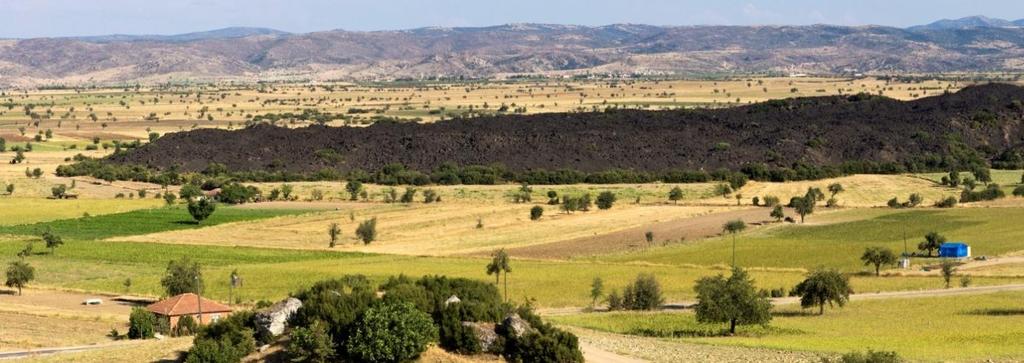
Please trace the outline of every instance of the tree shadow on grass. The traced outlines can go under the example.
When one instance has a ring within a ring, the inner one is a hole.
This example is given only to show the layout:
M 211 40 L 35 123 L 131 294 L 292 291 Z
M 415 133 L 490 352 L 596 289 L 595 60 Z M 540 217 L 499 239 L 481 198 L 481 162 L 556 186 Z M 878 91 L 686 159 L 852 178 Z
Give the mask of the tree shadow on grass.
M 174 224 L 185 225 L 200 225 L 200 223 L 196 221 L 192 220 L 181 220 L 173 222 Z
M 12 290 L 0 289 L 0 295 L 12 295 L 12 296 L 17 294 L 17 292 L 16 290 Z
M 808 310 L 790 311 L 772 311 L 771 314 L 774 317 L 816 317 L 820 316 L 813 308 Z
M 980 309 L 972 310 L 961 313 L 961 314 L 966 315 L 993 316 L 1015 316 L 1024 315 L 1024 308 L 994 308 L 990 309 Z

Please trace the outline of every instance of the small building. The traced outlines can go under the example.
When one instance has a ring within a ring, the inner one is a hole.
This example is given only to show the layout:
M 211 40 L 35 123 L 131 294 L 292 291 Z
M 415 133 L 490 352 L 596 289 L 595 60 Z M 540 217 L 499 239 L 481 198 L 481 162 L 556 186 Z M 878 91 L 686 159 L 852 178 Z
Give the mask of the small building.
M 162 318 L 167 318 L 171 329 L 175 328 L 180 318 L 184 316 L 190 316 L 200 325 L 215 322 L 231 314 L 232 310 L 230 307 L 214 301 L 200 297 L 193 293 L 185 293 L 162 300 L 147 306 L 146 309 Z
M 939 248 L 939 256 L 943 258 L 967 258 L 971 256 L 971 252 L 970 247 L 966 243 L 960 242 L 950 242 L 941 244 Z

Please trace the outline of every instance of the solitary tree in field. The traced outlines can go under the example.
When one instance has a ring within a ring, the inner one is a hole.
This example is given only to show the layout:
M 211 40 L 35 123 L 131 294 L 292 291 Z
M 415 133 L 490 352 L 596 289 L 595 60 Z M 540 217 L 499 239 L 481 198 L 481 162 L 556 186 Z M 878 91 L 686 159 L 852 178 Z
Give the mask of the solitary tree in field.
M 338 239 L 341 234 L 341 230 L 338 223 L 331 223 L 329 227 L 328 232 L 330 238 L 330 242 L 329 247 L 333 248 L 336 244 Z
M 670 201 L 671 201 L 676 204 L 683 198 L 683 192 L 681 188 L 677 186 L 670 190 L 670 191 L 668 196 Z
M 941 274 L 944 280 L 945 284 L 945 288 L 950 288 L 951 284 L 951 280 L 957 269 L 958 264 L 954 261 L 949 259 L 944 259 L 941 263 Z
M 592 283 L 590 292 L 590 296 L 592 299 L 591 307 L 594 307 L 596 305 L 596 301 L 603 295 L 603 280 L 599 277 L 595 277 Z
M 496 279 L 496 285 L 499 281 L 499 278 L 503 273 L 505 282 L 504 289 L 505 300 L 508 300 L 507 284 L 508 282 L 508 274 L 511 270 L 510 265 L 510 258 L 504 248 L 501 248 L 492 255 L 492 261 L 487 266 L 487 275 L 495 275 Z
M 801 223 L 804 223 L 806 215 L 812 214 L 814 210 L 815 202 L 814 197 L 809 193 L 807 196 L 794 198 L 792 201 L 794 210 L 800 215 L 801 219 Z
M 876 272 L 876 276 L 880 276 L 880 268 L 884 265 L 894 265 L 897 261 L 897 256 L 891 249 L 883 247 L 870 247 L 865 250 L 861 258 L 865 265 L 874 265 Z
M 729 183 L 720 183 L 715 186 L 715 195 L 720 195 L 718 196 L 726 197 L 733 192 L 733 190 Z
M 531 208 L 530 213 L 530 219 L 534 221 L 538 220 L 543 216 L 544 208 L 540 206 L 535 206 Z
M 785 217 L 784 210 L 782 206 L 782 205 L 778 204 L 774 205 L 772 210 L 770 214 L 771 217 L 775 218 L 777 222 L 782 221 Z
M 216 208 L 216 203 L 208 198 L 204 197 L 188 201 L 188 212 L 198 224 L 212 215 Z
M 599 209 L 603 210 L 610 209 L 613 205 L 617 199 L 616 195 L 609 191 L 604 191 L 599 194 L 596 200 L 596 204 Z
M 52 256 L 55 252 L 55 248 L 59 247 L 59 246 L 63 245 L 63 241 L 61 237 L 55 234 L 50 231 L 47 231 L 42 234 L 42 238 L 46 245 L 46 247 L 50 249 L 50 253 Z
M 350 195 L 350 201 L 355 201 L 359 198 L 359 193 L 362 191 L 363 187 L 361 182 L 357 180 L 351 180 L 346 183 L 345 189 Z
M 734 267 L 729 278 L 720 275 L 713 277 L 705 277 L 698 280 L 695 287 L 698 303 L 695 309 L 697 322 L 706 323 L 729 323 L 729 334 L 735 334 L 737 325 L 752 325 L 756 324 L 765 325 L 771 320 L 771 303 L 767 296 L 763 296 L 757 293 L 753 281 L 743 269 Z
M 363 221 L 357 228 L 355 232 L 356 234 L 365 245 L 373 242 L 376 238 L 377 234 L 376 227 L 377 221 L 376 217 Z
M 22 294 L 22 290 L 30 281 L 34 279 L 34 268 L 24 261 L 16 261 L 11 263 L 6 271 L 6 279 L 5 286 L 13 288 L 17 288 L 19 297 Z
M 228 302 L 229 304 L 234 302 L 233 298 L 234 296 L 234 290 L 242 286 L 243 280 L 239 273 L 237 269 L 233 270 L 229 276 L 229 297 Z
M 833 306 L 837 305 L 841 307 L 845 305 L 849 300 L 849 296 L 852 292 L 849 283 L 849 278 L 833 269 L 818 269 L 809 273 L 805 280 L 797 285 L 794 292 L 801 297 L 801 307 L 808 308 L 816 306 L 819 307 L 819 315 L 823 314 L 825 305 Z
M 738 220 L 729 221 L 723 225 L 723 231 L 728 233 L 732 235 L 733 242 L 732 251 L 732 266 L 735 267 L 736 265 L 736 234 L 746 229 L 746 225 L 744 221 L 737 219 Z
M 185 293 L 200 293 L 203 283 L 200 265 L 186 256 L 178 260 L 173 260 L 169 262 L 164 276 L 161 280 L 161 284 L 165 289 L 168 296 L 173 296 Z
M 932 256 L 932 251 L 939 249 L 941 245 L 947 241 L 945 237 L 933 231 L 928 233 L 925 237 L 925 241 L 918 244 L 918 249 L 922 251 L 927 251 L 927 256 L 930 257 Z

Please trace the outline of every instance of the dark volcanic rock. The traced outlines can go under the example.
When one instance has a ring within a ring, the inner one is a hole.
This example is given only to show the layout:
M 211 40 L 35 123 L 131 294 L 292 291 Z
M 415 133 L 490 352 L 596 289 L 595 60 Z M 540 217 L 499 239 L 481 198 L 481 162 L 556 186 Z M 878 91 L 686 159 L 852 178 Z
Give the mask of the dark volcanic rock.
M 260 125 L 237 131 L 205 129 L 170 134 L 149 145 L 110 158 L 114 163 L 141 164 L 163 169 L 175 166 L 181 171 L 200 171 L 212 162 L 221 163 L 236 171 L 279 170 L 314 172 L 324 168 L 375 171 L 390 163 L 400 163 L 417 170 L 430 171 L 447 162 L 462 165 L 486 165 L 498 163 L 513 171 L 568 168 L 591 172 L 615 168 L 654 171 L 676 168 L 694 170 L 725 167 L 734 169 L 751 162 L 786 167 L 799 163 L 818 165 L 855 161 L 899 162 L 949 154 L 953 139 L 991 159 L 1007 150 L 1020 150 L 1024 139 L 1022 131 L 1024 88 L 1010 85 L 995 84 L 965 88 L 961 92 L 906 102 L 875 96 L 834 96 L 783 100 L 727 109 L 662 111 L 619 111 L 596 113 L 559 113 L 518 116 L 502 116 L 421 124 L 380 124 L 364 128 L 311 126 L 297 129 Z M 335 150 L 341 159 L 317 156 L 325 149 Z

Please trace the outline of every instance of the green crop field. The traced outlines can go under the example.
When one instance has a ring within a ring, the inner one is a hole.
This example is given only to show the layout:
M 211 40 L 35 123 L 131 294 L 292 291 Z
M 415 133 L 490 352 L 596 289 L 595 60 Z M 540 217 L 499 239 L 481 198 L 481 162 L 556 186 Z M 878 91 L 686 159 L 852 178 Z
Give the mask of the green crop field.
M 221 206 L 211 217 L 200 224 L 195 223 L 184 206 L 168 207 L 138 210 L 130 212 L 77 218 L 11 226 L 0 227 L 0 234 L 23 235 L 37 235 L 49 230 L 66 239 L 88 240 L 175 230 L 191 229 L 233 222 L 261 219 L 307 212 L 281 209 L 246 209 Z
M 1024 292 L 1011 292 L 980 295 L 881 300 L 854 302 L 841 309 L 828 309 L 823 317 L 808 313 L 795 305 L 777 306 L 769 328 L 744 326 L 734 337 L 694 337 L 695 332 L 714 332 L 715 326 L 696 323 L 693 313 L 595 313 L 550 318 L 558 323 L 618 333 L 672 336 L 684 336 L 678 340 L 705 344 L 759 347 L 789 350 L 840 353 L 870 349 L 897 352 L 905 358 L 927 361 L 983 361 L 987 359 L 1012 361 L 1024 355 L 1024 306 Z
M 936 231 L 953 241 L 964 241 L 971 245 L 973 254 L 993 256 L 1020 250 L 1024 234 L 1017 221 L 1024 220 L 1024 208 L 959 208 L 946 210 L 930 209 L 901 210 L 881 209 L 858 209 L 842 211 L 840 215 L 829 215 L 828 219 L 852 219 L 844 222 L 821 225 L 787 225 L 753 231 L 737 235 L 737 261 L 741 266 L 764 267 L 810 268 L 818 266 L 836 267 L 848 271 L 867 270 L 858 258 L 867 246 L 887 246 L 899 253 L 904 250 L 904 234 L 909 252 L 914 252 L 926 233 Z M 641 261 L 653 263 L 710 265 L 727 263 L 731 260 L 732 238 L 728 236 L 644 251 L 605 256 L 598 260 L 609 262 L 624 262 Z M 809 215 L 808 222 L 813 222 L 817 216 Z M 915 264 L 928 260 L 916 259 Z

